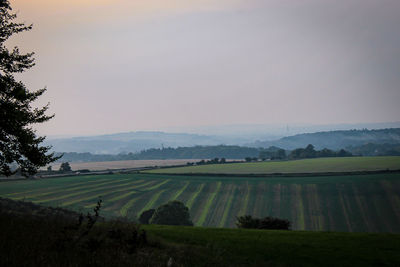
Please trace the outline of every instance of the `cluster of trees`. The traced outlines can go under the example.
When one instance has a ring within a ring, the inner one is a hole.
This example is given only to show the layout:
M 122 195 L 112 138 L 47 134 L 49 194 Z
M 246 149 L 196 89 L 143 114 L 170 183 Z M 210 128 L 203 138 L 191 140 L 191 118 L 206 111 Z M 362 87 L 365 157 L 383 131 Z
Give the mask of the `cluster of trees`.
M 263 161 L 267 159 L 272 160 L 279 160 L 286 159 L 287 155 L 285 150 L 278 147 L 272 146 L 266 149 L 260 149 L 259 155 L 259 159 L 260 159 Z
M 195 158 L 210 159 L 212 160 L 202 160 L 196 163 L 197 165 L 225 163 L 227 159 L 245 159 L 246 162 L 252 162 L 262 160 L 275 160 L 296 159 L 322 157 L 336 157 L 351 156 L 351 153 L 344 150 L 334 151 L 326 148 L 316 152 L 313 145 L 309 145 L 305 148 L 299 148 L 292 151 L 287 151 L 281 148 L 272 146 L 268 148 L 255 148 L 235 146 L 229 146 L 221 145 L 219 146 L 201 146 L 187 147 L 171 148 L 153 149 L 145 150 L 136 154 L 132 153 L 113 155 L 102 155 L 87 153 L 63 153 L 63 161 L 77 162 L 104 161 L 132 160 L 151 159 L 191 159 Z M 55 156 L 61 156 L 60 153 Z
M 272 217 L 258 218 L 254 218 L 250 215 L 247 215 L 243 216 L 237 217 L 237 221 L 236 224 L 238 228 L 259 229 L 266 229 L 285 230 L 289 230 L 291 224 L 289 220 L 276 218 Z
M 67 172 L 71 172 L 72 170 L 71 166 L 70 166 L 69 162 L 62 162 L 60 166 L 58 171 L 63 173 Z M 53 172 L 52 166 L 48 166 L 47 168 L 47 172 Z
M 353 155 L 349 152 L 343 149 L 339 150 L 340 151 L 335 151 L 325 148 L 321 150 L 316 150 L 312 144 L 310 144 L 304 148 L 298 148 L 291 151 L 286 151 L 283 149 L 273 146 L 266 149 L 261 149 L 259 155 L 259 159 L 263 161 L 267 159 L 270 160 L 298 159 L 314 158 L 325 157 L 348 157 Z
M 197 165 L 216 164 L 222 164 L 226 163 L 226 159 L 224 158 L 218 159 L 220 158 L 213 158 L 215 159 L 207 160 L 200 160 L 200 161 L 195 163 Z M 194 165 L 194 163 L 189 163 L 187 164 L 190 165 Z
M 174 200 L 160 206 L 156 209 L 152 209 L 142 212 L 138 219 L 141 224 L 153 224 L 172 225 L 176 225 L 193 226 L 190 216 L 189 210 L 181 201 Z
M 292 151 L 291 152 L 288 157 L 290 159 L 302 159 L 309 158 L 330 157 L 348 157 L 352 156 L 352 154 L 346 150 L 342 149 L 338 151 L 337 152 L 329 149 L 325 148 L 319 151 L 315 150 L 313 145 L 309 144 L 306 148 L 299 148 Z
M 359 146 L 350 146 L 345 149 L 349 151 L 354 155 L 369 156 L 400 156 L 400 144 L 388 144 L 390 143 L 380 144 L 379 144 L 370 143 Z
M 141 160 L 164 159 L 213 159 L 217 158 L 234 159 L 242 159 L 246 157 L 258 157 L 259 149 L 255 148 L 235 146 L 218 145 L 220 146 L 202 146 L 186 147 L 170 148 L 172 147 L 164 148 L 157 148 L 145 150 L 138 153 L 129 153 L 113 155 L 107 154 L 75 153 L 77 152 L 57 153 L 56 155 L 60 156 L 63 155 L 62 161 L 77 162 L 94 162 L 128 160 Z
M 142 151 L 136 155 L 138 159 L 203 159 L 207 158 L 210 159 L 217 158 L 240 159 L 249 156 L 253 157 L 257 157 L 259 152 L 257 148 L 244 147 L 238 146 L 234 146 L 220 145 L 218 146 L 204 146 L 184 147 L 172 148 L 150 149 Z
M 258 158 L 256 157 L 245 157 L 245 161 L 248 162 L 257 162 L 258 160 Z

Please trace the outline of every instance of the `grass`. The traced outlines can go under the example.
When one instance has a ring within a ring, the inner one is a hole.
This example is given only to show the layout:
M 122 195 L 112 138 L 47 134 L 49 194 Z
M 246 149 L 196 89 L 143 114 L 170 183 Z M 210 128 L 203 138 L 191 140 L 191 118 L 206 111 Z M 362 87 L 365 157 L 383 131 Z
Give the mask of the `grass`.
M 390 156 L 385 157 L 359 157 L 337 158 L 321 158 L 286 161 L 254 162 L 256 163 L 237 163 L 215 164 L 194 166 L 173 168 L 159 169 L 145 171 L 145 173 L 183 174 L 262 174 L 285 173 L 307 173 L 330 172 L 343 172 L 366 171 L 391 170 L 400 170 L 400 156 Z
M 368 232 L 385 232 L 400 233 L 400 173 L 384 174 L 295 177 L 236 177 L 168 175 L 135 174 L 68 177 L 49 179 L 1 182 L 0 197 L 10 197 L 21 200 L 27 200 L 56 207 L 64 207 L 81 212 L 85 212 L 93 208 L 99 196 L 102 196 L 104 208 L 103 215 L 108 218 L 124 216 L 133 220 L 145 209 L 155 208 L 169 201 L 177 198 L 188 206 L 194 224 L 210 227 L 235 227 L 235 217 L 247 214 L 258 217 L 271 216 L 291 220 L 293 230 Z
M 297 231 L 278 231 L 235 229 L 205 228 L 199 227 L 183 227 L 150 225 L 144 227 L 149 234 L 177 244 L 191 245 L 210 248 L 214 253 L 225 259 L 229 260 L 231 266 L 353 266 L 400 266 L 400 235 L 382 234 L 350 233 L 313 232 Z
M 79 229 L 71 216 L 61 217 L 51 213 L 44 217 L 36 217 L 28 214 L 14 215 L 8 212 L 13 208 L 0 205 L 0 266 L 165 266 L 172 262 L 174 266 L 285 266 L 400 266 L 400 234 L 343 233 L 236 229 L 151 225 L 138 226 L 129 222 L 118 221 L 97 222 L 90 230 L 84 223 Z M 147 239 L 138 234 L 145 230 Z

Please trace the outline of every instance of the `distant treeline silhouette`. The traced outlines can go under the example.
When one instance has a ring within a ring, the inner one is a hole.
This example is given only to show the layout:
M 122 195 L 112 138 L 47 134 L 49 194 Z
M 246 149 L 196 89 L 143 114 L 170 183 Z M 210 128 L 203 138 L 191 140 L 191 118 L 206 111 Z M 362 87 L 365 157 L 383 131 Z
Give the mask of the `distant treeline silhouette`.
M 362 146 L 356 146 L 336 151 L 328 149 L 316 150 L 313 145 L 302 148 L 298 148 L 291 151 L 272 146 L 268 148 L 256 148 L 236 146 L 228 146 L 224 145 L 214 146 L 193 146 L 195 147 L 161 148 L 144 150 L 138 153 L 129 153 L 113 155 L 109 154 L 76 153 L 76 152 L 65 153 L 60 162 L 96 162 L 109 161 L 132 160 L 149 160 L 172 159 L 211 159 L 220 158 L 230 159 L 251 161 L 260 160 L 279 160 L 324 157 L 332 157 L 351 156 L 351 154 L 355 156 L 377 156 L 400 155 L 400 144 L 385 144 L 381 145 L 375 144 L 366 144 Z M 58 156 L 63 153 L 57 153 Z

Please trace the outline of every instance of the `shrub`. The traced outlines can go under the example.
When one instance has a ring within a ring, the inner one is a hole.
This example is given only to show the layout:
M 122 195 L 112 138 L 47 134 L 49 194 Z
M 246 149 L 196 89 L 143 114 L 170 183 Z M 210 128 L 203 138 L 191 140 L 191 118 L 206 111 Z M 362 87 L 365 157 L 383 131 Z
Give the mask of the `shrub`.
M 189 210 L 182 202 L 176 201 L 171 201 L 165 204 L 158 207 L 154 213 L 150 220 L 150 224 L 176 225 L 180 225 L 193 226 L 193 224 L 190 218 Z
M 236 224 L 238 228 L 259 229 L 266 229 L 285 230 L 289 230 L 291 222 L 285 219 L 281 219 L 272 217 L 266 217 L 262 219 L 258 218 L 254 218 L 250 215 L 247 215 L 243 216 L 237 217 L 237 221 Z
M 259 229 L 268 229 L 285 230 L 289 230 L 291 224 L 289 220 L 276 218 L 272 217 L 266 217 L 261 220 L 260 219 Z
M 252 216 L 248 215 L 243 216 L 237 217 L 237 220 L 236 224 L 238 228 L 258 228 L 260 224 L 260 220 L 257 218 L 252 218 Z
M 139 222 L 142 224 L 149 224 L 149 222 L 155 211 L 155 209 L 151 209 L 149 210 L 143 211 L 139 217 Z

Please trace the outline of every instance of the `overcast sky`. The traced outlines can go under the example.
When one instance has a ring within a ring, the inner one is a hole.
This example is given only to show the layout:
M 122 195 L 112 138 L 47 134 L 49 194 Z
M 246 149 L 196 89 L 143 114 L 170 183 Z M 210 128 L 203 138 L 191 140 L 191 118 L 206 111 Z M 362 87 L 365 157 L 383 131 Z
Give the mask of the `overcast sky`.
M 400 121 L 400 0 L 271 0 L 92 0 L 10 0 L 14 10 L 18 12 L 19 20 L 34 24 L 34 30 L 20 35 L 7 43 L 36 53 L 36 66 L 19 77 L 33 90 L 46 86 L 48 90 L 38 103 L 43 104 L 50 102 L 50 112 L 57 114 L 54 119 L 38 128 L 40 134 L 53 135 L 76 134 L 99 134 L 126 131 L 165 129 L 171 127 L 236 124 L 305 123 L 321 124 Z

